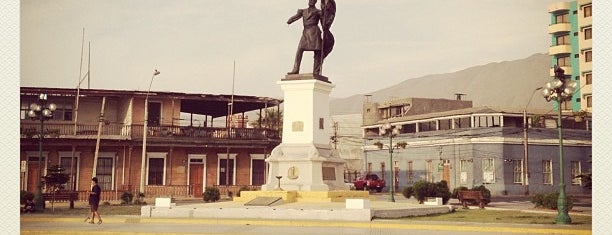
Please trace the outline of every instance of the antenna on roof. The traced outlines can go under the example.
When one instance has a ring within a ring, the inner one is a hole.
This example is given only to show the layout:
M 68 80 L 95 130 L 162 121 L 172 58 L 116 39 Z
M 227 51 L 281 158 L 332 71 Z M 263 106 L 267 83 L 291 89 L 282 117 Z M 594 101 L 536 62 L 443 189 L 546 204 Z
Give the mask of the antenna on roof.
M 456 100 L 462 100 L 462 96 L 466 96 L 468 94 L 457 93 L 453 94 L 456 96 Z

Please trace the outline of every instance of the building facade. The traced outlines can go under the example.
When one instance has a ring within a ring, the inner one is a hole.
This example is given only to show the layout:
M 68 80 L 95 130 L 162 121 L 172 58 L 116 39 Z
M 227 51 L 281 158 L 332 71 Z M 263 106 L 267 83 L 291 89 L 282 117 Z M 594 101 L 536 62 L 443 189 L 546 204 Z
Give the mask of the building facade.
M 195 94 L 172 92 L 154 92 L 111 90 L 43 88 L 21 87 L 21 159 L 22 164 L 21 189 L 35 192 L 38 178 L 39 146 L 41 128 L 40 121 L 28 119 L 27 113 L 31 104 L 37 102 L 39 93 L 48 94 L 48 102 L 56 104 L 53 119 L 43 122 L 42 167 L 44 176 L 49 166 L 58 165 L 71 177 L 64 190 L 78 190 L 80 200 L 86 200 L 91 177 L 97 176 L 103 191 L 103 200 L 115 200 L 123 191 L 140 192 L 141 168 L 144 168 L 144 191 L 146 198 L 160 195 L 184 197 L 201 197 L 205 187 L 218 186 L 222 189 L 235 191 L 240 186 L 258 187 L 265 183 L 266 169 L 265 159 L 273 148 L 281 142 L 279 129 L 280 123 L 263 128 L 252 128 L 245 125 L 247 112 L 255 112 L 260 120 L 266 116 L 261 113 L 267 109 L 279 109 L 281 100 L 266 97 Z M 143 139 L 146 134 L 146 156 L 142 167 Z M 148 110 L 147 132 L 144 131 L 145 105 Z M 233 112 L 227 109 L 233 105 Z M 145 104 L 147 94 L 149 101 Z
M 411 115 L 395 116 L 373 120 L 362 126 L 365 143 L 365 172 L 377 174 L 389 182 L 395 181 L 397 191 L 420 180 L 435 182 L 445 180 L 451 189 L 462 186 L 470 188 L 483 185 L 489 189 L 493 195 L 517 195 L 527 193 L 553 192 L 558 190 L 559 174 L 558 134 L 556 126 L 556 117 L 548 110 L 532 110 L 525 113 L 529 128 L 523 129 L 523 111 L 504 108 L 479 107 L 475 108 L 470 107 L 441 112 L 433 112 Z M 587 129 L 591 118 L 576 121 L 573 116 L 563 116 L 564 140 L 564 176 L 567 187 L 567 192 L 572 194 L 589 193 L 575 176 L 591 171 L 591 131 Z M 393 137 L 393 162 L 390 162 L 389 149 L 390 137 L 380 135 L 380 128 L 387 123 L 401 128 L 400 133 Z M 529 137 L 525 138 L 525 131 L 529 132 Z M 386 111 L 378 110 L 381 114 Z
M 563 105 L 562 110 L 573 111 L 582 111 L 592 112 L 592 15 L 592 0 L 578 0 L 567 2 L 558 2 L 549 5 L 548 10 L 551 16 L 551 23 L 548 28 L 548 33 L 551 34 L 551 46 L 548 53 L 552 56 L 552 67 L 559 66 L 565 71 L 566 78 L 574 80 L 580 84 L 580 89 L 576 91 L 571 102 L 567 102 Z M 551 77 L 554 77 L 554 67 L 550 72 Z

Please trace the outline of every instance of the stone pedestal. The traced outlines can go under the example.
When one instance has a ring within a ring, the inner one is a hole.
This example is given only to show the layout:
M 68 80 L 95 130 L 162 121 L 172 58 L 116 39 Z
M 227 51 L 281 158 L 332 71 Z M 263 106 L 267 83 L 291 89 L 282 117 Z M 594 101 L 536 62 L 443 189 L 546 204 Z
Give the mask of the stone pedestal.
M 326 129 L 331 127 L 329 120 L 329 94 L 334 86 L 324 77 L 311 74 L 299 74 L 295 75 L 288 75 L 278 83 L 284 93 L 283 130 L 282 143 L 273 150 L 270 157 L 266 160 L 269 164 L 267 183 L 262 186 L 262 191 L 272 191 L 278 187 L 278 180 L 275 176 L 283 176 L 280 180 L 280 186 L 283 190 L 310 191 L 349 190 L 348 186 L 344 184 L 343 178 L 344 160 L 340 158 L 336 150 L 330 146 L 330 131 Z

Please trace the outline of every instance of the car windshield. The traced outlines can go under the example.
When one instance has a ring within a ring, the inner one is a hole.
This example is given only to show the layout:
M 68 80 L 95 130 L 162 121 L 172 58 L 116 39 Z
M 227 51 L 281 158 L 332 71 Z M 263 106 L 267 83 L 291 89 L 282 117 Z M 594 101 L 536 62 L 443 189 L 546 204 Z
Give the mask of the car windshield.
M 367 174 L 366 179 L 377 180 L 378 180 L 378 176 L 374 174 L 370 174 L 372 175 L 368 175 Z

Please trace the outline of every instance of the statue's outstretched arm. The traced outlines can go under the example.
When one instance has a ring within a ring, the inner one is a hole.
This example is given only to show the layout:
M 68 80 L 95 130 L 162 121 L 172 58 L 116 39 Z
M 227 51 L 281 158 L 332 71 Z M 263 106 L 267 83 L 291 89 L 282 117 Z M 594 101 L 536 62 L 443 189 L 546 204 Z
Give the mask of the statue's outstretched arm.
M 302 11 L 303 11 L 302 9 L 298 9 L 297 13 L 293 16 L 288 19 L 287 24 L 290 24 L 294 22 L 302 17 Z

